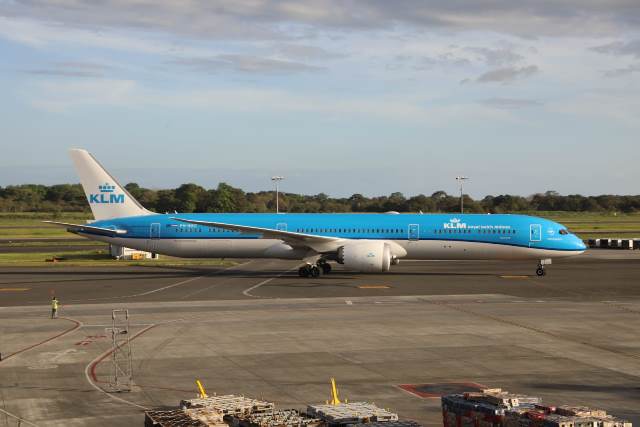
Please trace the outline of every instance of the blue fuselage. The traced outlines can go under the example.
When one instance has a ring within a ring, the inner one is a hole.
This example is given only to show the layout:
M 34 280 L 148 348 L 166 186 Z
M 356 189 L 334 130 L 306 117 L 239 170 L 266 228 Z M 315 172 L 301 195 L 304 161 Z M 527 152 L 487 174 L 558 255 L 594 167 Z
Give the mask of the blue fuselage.
M 586 248 L 581 239 L 566 231 L 565 227 L 555 222 L 537 217 L 523 215 L 455 214 L 225 214 L 201 213 L 197 214 L 158 214 L 145 216 L 118 218 L 93 222 L 93 226 L 126 230 L 126 239 L 184 240 L 236 240 L 261 239 L 261 234 L 249 234 L 212 227 L 182 223 L 171 218 L 176 218 L 250 226 L 315 235 L 357 240 L 387 240 L 410 242 L 434 241 L 441 242 L 464 242 L 563 252 L 582 252 Z

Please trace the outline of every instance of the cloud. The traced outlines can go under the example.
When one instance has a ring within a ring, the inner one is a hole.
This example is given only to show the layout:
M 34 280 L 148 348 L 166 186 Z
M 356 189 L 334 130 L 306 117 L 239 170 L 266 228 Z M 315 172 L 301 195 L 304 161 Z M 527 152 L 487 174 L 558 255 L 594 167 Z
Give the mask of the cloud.
M 640 72 L 640 64 L 633 64 L 626 67 L 616 69 L 608 70 L 603 73 L 605 77 L 620 77 Z
M 540 101 L 531 99 L 524 99 L 502 98 L 488 98 L 480 101 L 480 103 L 488 106 L 500 109 L 507 109 L 507 110 L 541 106 L 542 104 Z
M 505 67 L 491 70 L 479 76 L 479 77 L 474 80 L 479 83 L 504 83 L 502 84 L 510 83 L 517 80 L 525 78 L 537 73 L 540 69 L 534 65 L 528 65 L 530 66 L 516 67 Z
M 632 56 L 636 58 L 640 58 L 640 39 L 636 39 L 629 42 L 618 41 L 598 46 L 591 48 L 591 50 L 601 53 L 623 56 Z
M 305 72 L 310 72 L 322 70 L 323 68 L 298 62 L 275 59 L 265 58 L 247 55 L 226 54 L 213 57 L 205 58 L 180 58 L 167 62 L 174 64 L 185 66 L 194 71 L 210 73 L 214 73 L 222 71 L 232 71 L 246 73 L 275 74 L 287 74 Z
M 135 52 L 145 54 L 185 54 L 198 55 L 211 54 L 213 50 L 205 48 L 190 47 L 148 34 L 143 34 L 139 31 L 125 33 L 101 28 L 100 30 L 67 26 L 54 22 L 31 19 L 2 17 L 0 13 L 0 37 L 18 43 L 39 49 L 46 48 L 50 46 L 57 48 L 61 45 L 77 47 L 86 47 L 122 51 Z
M 468 66 L 472 64 L 471 60 L 459 55 L 455 52 L 446 52 L 432 56 L 426 56 L 415 58 L 415 63 L 413 68 L 417 70 L 422 70 L 432 68 L 436 66 L 445 67 L 453 67 Z M 406 61 L 406 58 L 396 57 L 398 59 L 402 61 Z
M 195 90 L 176 90 L 147 87 L 128 80 L 97 79 L 78 81 L 39 81 L 32 84 L 31 91 L 23 96 L 34 108 L 52 113 L 72 113 L 78 110 L 85 111 L 89 108 L 128 110 L 145 109 L 159 105 L 179 111 L 193 111 L 204 110 L 208 112 L 240 113 L 283 114 L 290 118 L 292 114 L 312 114 L 315 120 L 341 120 L 345 117 L 364 117 L 380 121 L 413 123 L 422 125 L 441 126 L 451 122 L 458 123 L 462 120 L 486 122 L 487 120 L 512 121 L 512 117 L 501 111 L 483 108 L 475 103 L 462 103 L 443 105 L 431 102 L 423 95 L 414 93 L 409 94 L 397 93 L 376 96 L 346 95 L 337 98 L 331 94 L 308 91 L 256 88 L 215 88 Z
M 213 39 L 262 40 L 292 38 L 291 33 L 308 34 L 329 29 L 348 31 L 356 29 L 392 29 L 399 25 L 412 27 L 421 30 L 443 29 L 461 31 L 487 31 L 531 37 L 551 35 L 589 35 L 616 34 L 625 29 L 636 29 L 640 18 L 640 6 L 636 0 L 618 0 L 614 2 L 571 0 L 559 2 L 532 0 L 487 0 L 465 1 L 435 0 L 328 0 L 320 2 L 313 0 L 196 0 L 186 1 L 164 0 L 103 0 L 99 2 L 88 0 L 16 0 L 0 3 L 0 16 L 45 20 L 72 27 L 144 29 L 148 31 L 175 34 L 186 34 L 200 38 Z
M 87 62 L 75 61 L 69 61 L 65 62 L 57 62 L 46 68 L 27 69 L 22 71 L 27 74 L 65 77 L 81 77 L 94 78 L 103 77 L 105 71 L 111 68 L 105 65 Z
M 524 56 L 515 52 L 512 48 L 498 48 L 476 47 L 468 47 L 464 48 L 469 52 L 474 53 L 480 57 L 483 62 L 490 66 L 497 67 L 515 64 L 524 60 Z
M 572 98 L 562 99 L 556 99 L 547 103 L 544 107 L 548 112 L 587 118 L 588 121 L 601 122 L 605 120 L 608 122 L 616 122 L 621 123 L 634 129 L 638 129 L 638 113 L 640 110 L 640 91 L 633 87 L 625 87 L 627 88 L 616 90 L 609 89 L 603 90 L 586 90 Z
M 503 40 L 494 43 L 501 45 L 497 47 L 485 46 L 460 46 L 451 44 L 444 49 L 427 55 L 414 54 L 415 49 L 410 53 L 402 53 L 391 56 L 392 62 L 387 65 L 387 69 L 393 70 L 408 66 L 410 66 L 415 70 L 426 70 L 438 67 L 447 68 L 483 66 L 494 68 L 509 66 L 520 64 L 525 61 L 525 56 L 517 51 L 525 51 L 525 48 Z
M 281 44 L 276 46 L 275 45 L 275 50 L 280 54 L 286 57 L 291 58 L 305 60 L 324 60 L 344 57 L 347 55 L 336 52 L 329 51 L 320 47 L 307 45 L 293 44 Z
M 74 108 L 90 106 L 113 106 L 126 107 L 136 90 L 136 82 L 128 80 L 102 79 L 91 79 L 80 81 L 50 81 L 38 82 L 34 87 L 37 95 L 31 99 L 31 104 L 36 108 L 51 112 L 64 112 Z
M 92 77 L 90 78 L 102 77 L 103 74 L 89 71 L 75 71 L 71 70 L 49 69 L 30 69 L 28 70 L 23 70 L 24 73 L 36 75 L 58 76 L 61 77 Z

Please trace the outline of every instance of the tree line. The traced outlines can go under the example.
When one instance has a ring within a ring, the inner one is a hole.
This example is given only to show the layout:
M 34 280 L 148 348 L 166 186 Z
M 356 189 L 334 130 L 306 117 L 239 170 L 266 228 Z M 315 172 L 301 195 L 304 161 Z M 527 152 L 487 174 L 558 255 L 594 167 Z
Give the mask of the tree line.
M 144 188 L 135 183 L 129 183 L 125 187 L 144 207 L 156 212 L 275 212 L 275 197 L 273 191 L 247 192 L 222 182 L 213 190 L 191 183 L 182 185 L 177 188 L 156 190 Z M 423 194 L 407 197 L 398 191 L 387 196 L 367 197 L 357 194 L 344 198 L 334 198 L 322 193 L 315 195 L 304 195 L 289 193 L 280 193 L 280 208 L 282 212 L 386 212 L 390 211 L 407 212 L 459 212 L 460 197 L 448 194 L 444 191 L 437 191 L 429 196 Z M 600 212 L 610 211 L 627 213 L 640 211 L 640 196 L 610 195 L 591 196 L 573 195 L 561 195 L 554 191 L 547 191 L 526 197 L 511 195 L 487 196 L 479 200 L 464 195 L 465 212 L 476 213 L 496 213 L 542 211 Z M 0 187 L 0 212 L 89 212 L 89 206 L 81 184 L 41 185 L 26 184 Z

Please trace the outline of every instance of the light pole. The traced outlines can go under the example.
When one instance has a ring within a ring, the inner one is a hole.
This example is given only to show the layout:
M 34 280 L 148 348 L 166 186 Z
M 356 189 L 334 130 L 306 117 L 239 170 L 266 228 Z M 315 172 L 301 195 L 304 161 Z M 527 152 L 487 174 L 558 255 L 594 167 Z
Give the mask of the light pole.
M 274 176 L 270 179 L 275 183 L 276 195 L 276 213 L 279 213 L 279 182 L 285 179 L 284 178 L 283 176 Z
M 471 178 L 464 176 L 457 176 L 456 179 L 458 181 L 460 189 L 460 209 L 461 213 L 464 213 L 463 196 L 463 188 L 464 182 L 465 180 L 469 180 Z

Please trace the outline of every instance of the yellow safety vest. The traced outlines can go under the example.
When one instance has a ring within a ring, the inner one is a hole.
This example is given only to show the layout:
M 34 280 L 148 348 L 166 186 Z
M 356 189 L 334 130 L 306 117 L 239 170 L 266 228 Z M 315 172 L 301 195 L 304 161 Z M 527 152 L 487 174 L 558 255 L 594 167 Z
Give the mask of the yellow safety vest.
M 52 300 L 52 309 L 57 310 L 58 308 L 58 300 Z

